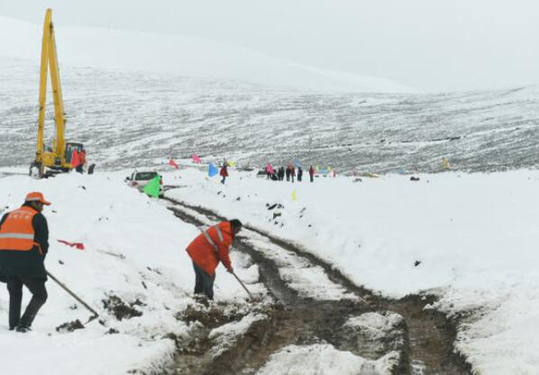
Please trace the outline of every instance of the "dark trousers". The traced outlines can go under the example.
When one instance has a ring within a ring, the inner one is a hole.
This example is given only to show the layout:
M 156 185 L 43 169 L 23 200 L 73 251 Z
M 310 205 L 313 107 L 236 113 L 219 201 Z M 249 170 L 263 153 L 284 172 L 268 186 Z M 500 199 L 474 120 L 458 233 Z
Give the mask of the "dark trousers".
M 213 286 L 215 279 L 215 275 L 210 275 L 200 267 L 193 262 L 193 265 L 196 277 L 195 285 L 195 289 L 194 294 L 204 294 L 209 298 L 207 299 L 213 300 L 213 296 L 214 294 L 213 290 Z
M 11 330 L 18 326 L 25 327 L 30 327 L 35 317 L 40 309 L 46 301 L 48 296 L 45 286 L 45 278 L 21 278 L 14 276 L 9 276 L 7 279 L 7 287 L 10 296 L 9 315 L 9 325 Z M 27 287 L 33 295 L 30 302 L 26 308 L 24 313 L 21 318 L 21 309 L 23 290 L 23 285 Z
M 310 174 L 310 182 L 313 182 L 313 174 Z

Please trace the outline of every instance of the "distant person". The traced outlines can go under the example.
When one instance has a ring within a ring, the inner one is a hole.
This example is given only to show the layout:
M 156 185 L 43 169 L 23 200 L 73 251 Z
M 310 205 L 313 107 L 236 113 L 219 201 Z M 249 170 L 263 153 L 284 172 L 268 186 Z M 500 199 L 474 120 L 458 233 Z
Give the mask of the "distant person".
M 442 168 L 442 169 L 446 170 L 450 170 L 451 168 L 450 164 L 447 158 L 444 157 L 442 160 L 441 164 Z
M 203 294 L 207 296 L 210 301 L 214 298 L 213 285 L 216 277 L 215 270 L 221 261 L 229 273 L 234 273 L 229 256 L 229 248 L 234 241 L 236 235 L 242 228 L 242 224 L 238 219 L 234 219 L 227 222 L 221 222 L 204 231 L 193 240 L 186 249 L 192 260 L 196 278 L 194 294 Z
M 76 166 L 76 171 L 79 173 L 83 173 L 84 171 L 84 167 L 86 163 L 86 152 L 84 149 L 80 149 L 82 150 L 79 153 L 79 163 L 81 163 Z
M 225 184 L 226 177 L 228 177 L 227 164 L 227 162 L 225 161 L 220 171 L 220 175 L 222 178 L 221 183 L 224 184 Z
M 287 167 L 286 172 L 286 180 L 289 181 L 290 181 L 290 167 Z
M 279 166 L 278 176 L 280 181 L 283 181 L 284 179 L 285 171 L 284 173 L 284 168 L 282 165 L 280 168 Z
M 298 166 L 297 178 L 298 182 L 301 182 L 302 181 L 302 177 L 303 171 L 301 167 L 302 166 Z
M 315 171 L 313 166 L 311 165 L 309 169 L 310 182 L 312 183 L 314 180 L 314 175 Z
M 44 264 L 44 260 L 49 247 L 48 238 L 49 234 L 47 220 L 42 214 L 44 205 L 51 205 L 44 198 L 42 193 L 34 192 L 27 194 L 24 204 L 19 208 L 4 215 L 0 221 L 0 280 L 6 282 L 10 298 L 9 307 L 9 329 L 19 332 L 28 332 L 38 312 L 46 301 L 48 296 L 45 286 L 47 275 Z M 21 309 L 23 294 L 23 286 L 27 287 L 33 295 L 21 318 Z
M 294 166 L 291 164 L 289 165 L 291 181 L 293 184 L 296 175 Z

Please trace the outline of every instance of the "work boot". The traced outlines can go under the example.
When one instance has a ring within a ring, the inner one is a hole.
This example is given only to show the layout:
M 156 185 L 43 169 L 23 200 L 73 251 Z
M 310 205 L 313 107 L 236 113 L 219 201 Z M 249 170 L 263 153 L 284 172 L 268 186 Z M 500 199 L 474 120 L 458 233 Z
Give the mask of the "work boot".
M 15 328 L 15 329 L 17 332 L 24 333 L 31 331 L 31 328 L 26 326 L 20 326 L 20 325 Z
M 195 302 L 196 302 L 205 306 L 205 307 L 209 307 L 209 303 L 208 298 L 205 294 L 195 294 L 193 298 L 194 298 Z

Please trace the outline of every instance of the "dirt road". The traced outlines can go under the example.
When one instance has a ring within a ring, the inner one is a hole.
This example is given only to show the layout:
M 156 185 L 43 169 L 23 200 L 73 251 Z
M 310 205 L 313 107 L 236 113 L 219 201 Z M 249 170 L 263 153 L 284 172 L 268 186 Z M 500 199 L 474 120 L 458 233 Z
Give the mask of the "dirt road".
M 319 344 L 331 344 L 339 351 L 347 351 L 370 360 L 362 364 L 356 374 L 388 374 L 376 370 L 381 367 L 390 368 L 390 374 L 439 374 L 456 375 L 471 374 L 471 367 L 463 357 L 453 352 L 453 344 L 455 337 L 455 322 L 451 322 L 441 313 L 424 307 L 434 302 L 436 298 L 426 295 L 411 295 L 399 300 L 387 299 L 355 285 L 341 273 L 322 260 L 293 245 L 254 228 L 246 227 L 233 245 L 235 249 L 245 254 L 259 267 L 260 279 L 267 289 L 268 296 L 261 302 L 244 305 L 224 305 L 201 303 L 177 318 L 195 322 L 190 337 L 176 338 L 178 349 L 176 373 L 201 374 L 255 374 L 260 371 L 274 353 L 290 345 L 305 346 Z M 197 226 L 207 225 L 224 219 L 205 209 L 166 198 L 169 209 L 182 220 Z M 234 337 L 219 337 L 219 328 L 250 321 L 247 330 Z

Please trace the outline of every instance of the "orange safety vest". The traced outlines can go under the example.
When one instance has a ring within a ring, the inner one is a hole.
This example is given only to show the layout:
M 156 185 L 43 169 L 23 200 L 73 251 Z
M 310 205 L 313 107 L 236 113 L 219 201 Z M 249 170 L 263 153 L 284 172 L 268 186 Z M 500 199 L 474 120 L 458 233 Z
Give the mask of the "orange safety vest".
M 30 207 L 23 206 L 9 213 L 0 230 L 0 251 L 6 250 L 25 251 L 30 251 L 36 245 L 40 248 L 39 244 L 34 241 L 35 232 L 32 224 L 33 218 L 38 212 Z
M 205 230 L 190 243 L 186 250 L 193 261 L 195 263 L 210 275 L 213 275 L 218 264 L 221 261 L 226 268 L 230 268 L 231 264 L 229 256 L 229 248 L 233 239 L 231 232 L 231 227 L 229 222 L 222 222 Z

